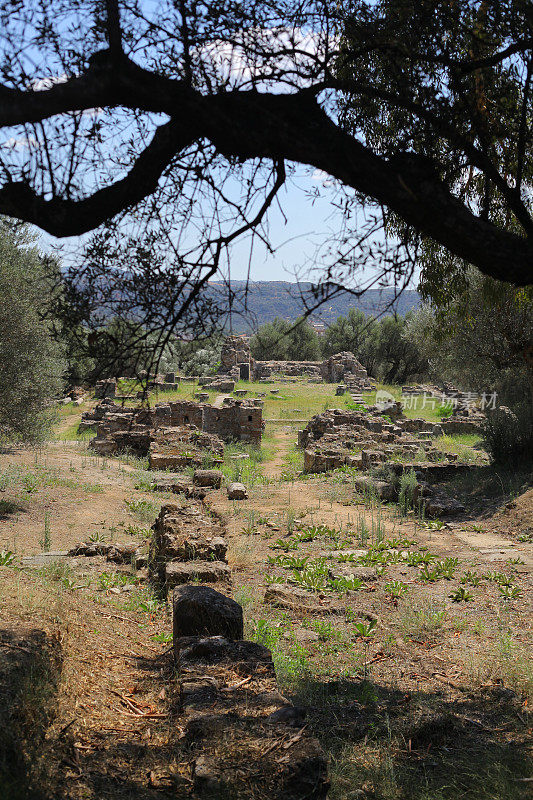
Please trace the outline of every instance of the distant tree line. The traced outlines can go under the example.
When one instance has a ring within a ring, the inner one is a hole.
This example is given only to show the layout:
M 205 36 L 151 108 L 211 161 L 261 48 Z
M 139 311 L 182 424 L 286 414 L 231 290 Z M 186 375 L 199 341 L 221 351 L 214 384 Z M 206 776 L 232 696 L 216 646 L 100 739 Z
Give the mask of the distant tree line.
M 411 314 L 404 316 L 387 316 L 377 320 L 359 310 L 350 309 L 346 316 L 339 316 L 323 335 L 319 335 L 307 321 L 301 319 L 293 323 L 278 318 L 260 327 L 250 342 L 252 356 L 258 360 L 319 360 L 343 351 L 351 351 L 367 370 L 369 375 L 386 383 L 400 383 L 424 377 L 428 370 L 428 360 L 408 333 Z

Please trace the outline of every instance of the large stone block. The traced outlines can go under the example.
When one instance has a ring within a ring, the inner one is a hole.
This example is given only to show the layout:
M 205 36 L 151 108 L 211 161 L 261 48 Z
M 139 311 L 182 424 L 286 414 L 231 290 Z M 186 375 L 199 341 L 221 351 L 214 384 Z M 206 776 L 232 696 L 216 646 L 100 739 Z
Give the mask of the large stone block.
M 231 576 L 231 570 L 227 564 L 219 561 L 211 561 L 193 560 L 188 562 L 171 562 L 166 565 L 165 570 L 165 578 L 167 591 L 176 586 L 197 581 L 208 583 L 228 582 Z
M 198 486 L 218 489 L 221 485 L 223 476 L 221 470 L 196 470 L 193 475 L 193 483 Z
M 243 500 L 248 498 L 248 495 L 246 487 L 243 483 L 237 482 L 233 482 L 228 485 L 227 489 L 228 499 L 231 500 Z
M 221 636 L 231 640 L 239 640 L 243 638 L 243 611 L 241 606 L 232 599 L 207 586 L 187 585 L 175 589 L 173 595 L 173 637 L 175 644 L 182 636 Z

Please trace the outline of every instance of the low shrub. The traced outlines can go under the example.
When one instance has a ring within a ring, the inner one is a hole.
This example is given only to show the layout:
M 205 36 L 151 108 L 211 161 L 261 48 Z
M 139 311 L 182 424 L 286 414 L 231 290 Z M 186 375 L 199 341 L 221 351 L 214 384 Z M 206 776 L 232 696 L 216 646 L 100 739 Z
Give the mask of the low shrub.
M 483 424 L 483 444 L 495 463 L 510 467 L 533 465 L 533 402 L 523 402 L 515 406 L 512 410 L 506 407 L 501 407 L 489 412 Z

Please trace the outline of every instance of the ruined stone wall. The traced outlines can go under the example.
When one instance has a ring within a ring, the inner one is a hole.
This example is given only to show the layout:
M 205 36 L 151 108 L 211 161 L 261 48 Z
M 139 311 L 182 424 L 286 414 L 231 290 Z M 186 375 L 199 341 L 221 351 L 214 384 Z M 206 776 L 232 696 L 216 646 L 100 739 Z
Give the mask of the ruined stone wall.
M 237 335 L 227 336 L 222 346 L 219 372 L 220 374 L 231 375 L 233 379 L 238 369 L 237 381 L 240 378 L 247 380 L 250 376 L 250 360 L 251 362 L 250 348 L 247 339 Z
M 307 376 L 320 377 L 322 362 L 304 361 L 253 361 L 253 378 L 257 380 L 270 377 L 276 374 L 292 377 Z
M 199 429 L 202 429 L 203 425 L 204 404 L 191 401 L 180 400 L 169 403 L 170 409 L 170 423 L 172 426 L 193 425 Z
M 235 400 L 232 404 L 217 408 L 205 404 L 204 408 L 203 429 L 208 432 L 217 434 L 224 440 L 236 440 L 260 446 L 262 433 L 262 408 L 245 404 Z
M 321 364 L 321 375 L 325 381 L 335 383 L 344 382 L 352 386 L 356 385 L 359 389 L 369 387 L 367 371 L 356 358 L 353 353 L 346 351 L 331 356 Z
M 307 376 L 317 378 L 321 378 L 326 382 L 335 383 L 344 382 L 359 389 L 370 388 L 366 369 L 362 366 L 351 352 L 343 352 L 334 355 L 323 361 L 252 361 L 252 373 L 255 380 L 265 379 L 277 374 L 290 377 L 298 377 Z
M 218 437 L 224 441 L 241 441 L 260 447 L 262 432 L 262 407 L 238 400 L 232 400 L 220 408 L 191 401 L 178 401 L 167 404 L 159 404 L 150 409 L 119 408 L 108 401 L 103 408 L 90 412 L 91 419 L 86 422 L 87 426 L 97 424 L 97 437 L 91 441 L 90 447 L 103 456 L 129 450 L 141 456 L 163 453 L 166 458 L 174 457 L 179 450 L 187 449 L 179 434 L 181 429 Z M 198 447 L 194 447 L 195 441 L 189 440 L 196 457 L 196 450 L 202 449 L 201 441 L 197 441 Z

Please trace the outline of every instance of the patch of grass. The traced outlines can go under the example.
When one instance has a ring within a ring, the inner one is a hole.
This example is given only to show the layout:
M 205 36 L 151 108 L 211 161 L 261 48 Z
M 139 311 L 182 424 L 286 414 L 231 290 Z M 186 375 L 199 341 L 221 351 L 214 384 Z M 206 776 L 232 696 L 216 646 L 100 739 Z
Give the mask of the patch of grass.
M 268 459 L 269 455 L 268 449 L 264 442 L 261 448 L 251 446 L 238 443 L 226 444 L 224 451 L 224 461 L 220 468 L 228 482 L 236 481 L 244 483 L 248 487 L 252 487 L 259 484 L 263 484 L 268 482 L 263 473 L 262 464 Z
M 139 500 L 133 499 L 126 499 L 124 502 L 129 511 L 141 522 L 150 522 L 155 520 L 161 508 L 161 503 L 154 501 L 143 499 Z
M 414 637 L 425 634 L 434 632 L 442 629 L 446 619 L 446 611 L 445 607 L 433 601 L 429 601 L 425 603 L 412 604 L 404 609 L 403 614 L 400 618 L 399 623 L 405 634 Z
M 106 591 L 111 588 L 121 588 L 129 584 L 137 584 L 137 579 L 135 575 L 122 572 L 111 572 L 113 573 L 104 572 L 99 574 L 97 582 L 97 588 L 101 591 Z
M 459 462 L 466 463 L 479 464 L 488 463 L 488 457 L 485 451 L 480 447 L 481 443 L 481 437 L 473 434 L 449 435 L 446 434 L 435 440 L 435 446 L 444 453 L 449 454 L 457 454 Z

